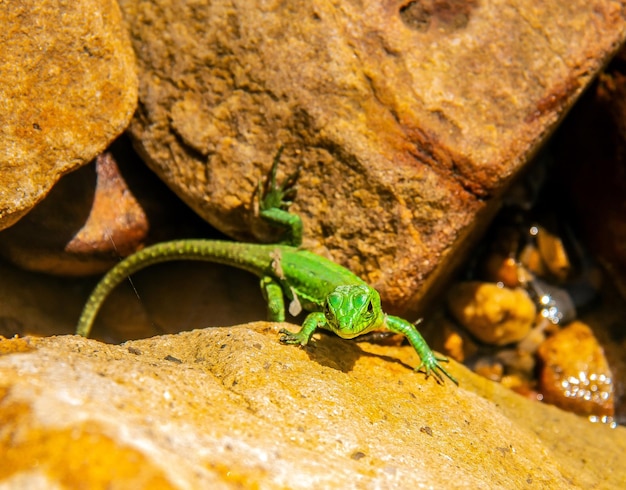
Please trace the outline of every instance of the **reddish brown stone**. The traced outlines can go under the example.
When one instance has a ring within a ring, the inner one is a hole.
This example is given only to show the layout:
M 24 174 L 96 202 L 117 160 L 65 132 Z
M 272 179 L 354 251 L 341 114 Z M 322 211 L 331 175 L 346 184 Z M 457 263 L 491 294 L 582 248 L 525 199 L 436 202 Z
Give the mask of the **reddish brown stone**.
M 13 262 L 27 269 L 62 275 L 87 275 L 105 271 L 122 257 L 134 252 L 144 244 L 148 231 L 148 223 L 146 214 L 128 187 L 112 154 L 107 151 L 97 158 L 94 165 L 85 167 L 64 177 L 43 200 L 24 218 L 14 226 L 0 233 L 0 253 Z
M 15 225 L 0 232 L 0 255 L 26 269 L 53 274 L 71 276 L 89 275 L 104 272 L 122 258 L 150 243 L 176 238 L 205 236 L 214 230 L 186 207 L 139 159 L 126 138 L 122 137 L 92 163 L 62 178 L 45 199 Z

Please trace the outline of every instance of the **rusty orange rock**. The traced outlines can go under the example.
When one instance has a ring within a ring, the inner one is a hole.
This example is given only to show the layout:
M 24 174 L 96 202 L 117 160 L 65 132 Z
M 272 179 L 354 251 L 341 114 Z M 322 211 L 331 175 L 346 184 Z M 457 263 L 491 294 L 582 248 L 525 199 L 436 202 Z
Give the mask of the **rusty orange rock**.
M 547 339 L 539 348 L 538 352 L 542 365 L 540 376 L 540 388 L 544 401 L 582 415 L 609 416 L 614 415 L 614 382 L 612 373 L 602 348 L 589 327 L 580 321 L 576 321 Z

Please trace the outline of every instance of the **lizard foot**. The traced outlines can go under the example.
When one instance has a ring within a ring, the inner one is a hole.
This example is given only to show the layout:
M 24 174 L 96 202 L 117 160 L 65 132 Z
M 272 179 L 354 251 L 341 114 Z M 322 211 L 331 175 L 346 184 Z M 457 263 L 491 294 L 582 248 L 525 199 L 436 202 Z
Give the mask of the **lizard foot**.
M 306 335 L 302 335 L 302 331 L 295 333 L 283 328 L 278 332 L 282 335 L 279 339 L 281 343 L 286 344 L 292 344 L 290 345 L 298 344 L 302 346 L 307 345 L 309 339 Z
M 420 362 L 422 363 L 414 370 L 419 371 L 424 371 L 427 379 L 432 374 L 436 379 L 439 384 L 444 384 L 443 374 L 458 386 L 458 381 L 439 363 L 444 362 L 450 362 L 446 357 L 437 357 L 431 353 L 432 354 Z
M 276 175 L 278 166 L 284 147 L 281 145 L 275 157 L 269 174 L 263 186 L 259 181 L 258 190 L 258 196 L 259 200 L 258 205 L 260 211 L 266 211 L 272 209 L 288 210 L 296 193 L 296 184 L 300 172 L 300 168 L 286 178 L 281 184 L 277 183 Z
M 301 219 L 298 215 L 287 212 L 296 194 L 296 184 L 300 169 L 298 168 L 293 174 L 289 176 L 281 184 L 277 183 L 276 175 L 277 169 L 283 149 L 282 145 L 278 151 L 264 185 L 260 181 L 257 190 L 257 198 L 255 209 L 255 213 L 272 225 L 283 228 L 285 232 L 280 242 L 291 246 L 298 247 L 302 244 L 302 223 Z

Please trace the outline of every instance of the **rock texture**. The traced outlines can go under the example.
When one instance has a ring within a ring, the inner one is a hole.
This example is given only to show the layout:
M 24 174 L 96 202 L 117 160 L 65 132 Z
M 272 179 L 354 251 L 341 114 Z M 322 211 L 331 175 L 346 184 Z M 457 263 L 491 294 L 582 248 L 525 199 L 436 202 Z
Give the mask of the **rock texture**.
M 277 326 L 262 323 L 239 327 L 210 329 L 111 346 L 75 337 L 13 339 L 0 342 L 0 448 L 4 462 L 0 482 L 7 486 L 117 488 L 403 488 L 426 487 L 451 488 L 617 488 L 626 476 L 621 460 L 626 444 L 624 428 L 611 430 L 550 407 L 526 400 L 455 365 L 450 368 L 461 379 L 460 389 L 449 383 L 442 386 L 411 371 L 417 360 L 410 347 L 381 347 L 324 336 L 307 350 L 277 343 Z
M 253 191 L 267 171 L 279 144 L 286 144 L 284 172 L 303 166 L 299 194 L 293 208 L 305 218 L 306 247 L 337 260 L 380 289 L 391 312 L 405 313 L 418 309 L 425 293 L 436 294 L 436 287 L 463 255 L 467 236 L 477 231 L 497 208 L 498 196 L 624 37 L 625 25 L 621 3 L 605 0 L 554 2 L 539 8 L 530 0 L 489 3 L 473 2 L 323 2 L 197 1 L 191 6 L 172 0 L 149 2 L 123 0 L 119 3 L 129 24 L 139 65 L 141 109 L 132 123 L 133 137 L 151 167 L 202 216 L 225 232 L 242 239 L 269 235 L 253 217 Z
M 112 140 L 125 129 L 135 109 L 137 97 L 137 79 L 134 55 L 115 0 L 85 0 L 70 2 L 55 0 L 27 0 L 6 3 L 0 11 L 0 43 L 2 47 L 0 97 L 2 112 L 0 128 L 0 229 L 11 226 L 41 200 L 62 175 L 88 162 L 105 149 Z

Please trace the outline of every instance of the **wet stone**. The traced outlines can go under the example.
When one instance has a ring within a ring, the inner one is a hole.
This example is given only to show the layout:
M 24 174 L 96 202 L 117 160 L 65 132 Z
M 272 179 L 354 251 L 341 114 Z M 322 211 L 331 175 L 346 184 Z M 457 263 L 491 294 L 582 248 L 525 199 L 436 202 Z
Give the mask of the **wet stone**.
M 539 348 L 538 352 L 542 365 L 539 382 L 544 401 L 579 414 L 600 417 L 614 415 L 614 395 L 613 376 L 602 348 L 589 327 L 584 323 L 577 321 L 548 338 Z

